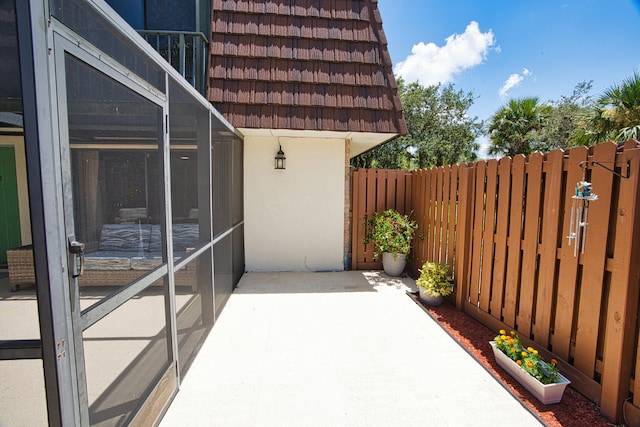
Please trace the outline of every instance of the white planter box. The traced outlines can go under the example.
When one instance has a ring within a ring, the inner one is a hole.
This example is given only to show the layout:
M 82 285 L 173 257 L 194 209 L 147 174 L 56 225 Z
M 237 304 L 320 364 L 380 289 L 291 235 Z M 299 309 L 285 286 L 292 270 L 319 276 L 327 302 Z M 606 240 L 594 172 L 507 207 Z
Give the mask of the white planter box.
M 552 384 L 543 384 L 534 377 L 529 374 L 514 361 L 497 348 L 495 341 L 490 341 L 494 354 L 497 363 L 511 375 L 540 401 L 544 404 L 550 404 L 560 402 L 566 387 L 570 382 L 567 378 L 558 373 L 559 382 Z

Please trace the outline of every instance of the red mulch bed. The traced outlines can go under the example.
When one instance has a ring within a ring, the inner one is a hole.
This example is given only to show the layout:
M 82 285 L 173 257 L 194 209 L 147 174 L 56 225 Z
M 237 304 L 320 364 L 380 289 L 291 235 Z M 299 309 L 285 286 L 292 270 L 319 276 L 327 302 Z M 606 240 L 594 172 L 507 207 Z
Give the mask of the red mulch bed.
M 500 367 L 496 363 L 489 343 L 499 332 L 491 330 L 465 313 L 458 311 L 455 306 L 446 301 L 441 306 L 435 307 L 426 306 L 420 303 L 416 295 L 411 295 L 414 300 L 424 308 L 431 317 L 435 320 L 482 364 L 508 387 L 515 395 L 550 427 L 565 426 L 589 426 L 602 427 L 614 425 L 601 416 L 596 405 L 570 386 L 566 389 L 561 402 L 556 404 L 545 405 L 540 402 Z

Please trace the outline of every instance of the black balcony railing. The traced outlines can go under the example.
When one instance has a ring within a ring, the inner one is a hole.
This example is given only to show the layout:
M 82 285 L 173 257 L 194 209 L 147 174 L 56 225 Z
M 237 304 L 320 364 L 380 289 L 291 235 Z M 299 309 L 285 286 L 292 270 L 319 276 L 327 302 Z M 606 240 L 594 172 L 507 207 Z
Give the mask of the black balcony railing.
M 163 31 L 147 30 L 142 31 L 138 31 L 146 41 L 156 49 L 162 56 L 169 63 L 193 86 L 203 95 L 205 95 L 205 82 L 208 48 L 208 42 L 203 33 L 196 32 Z

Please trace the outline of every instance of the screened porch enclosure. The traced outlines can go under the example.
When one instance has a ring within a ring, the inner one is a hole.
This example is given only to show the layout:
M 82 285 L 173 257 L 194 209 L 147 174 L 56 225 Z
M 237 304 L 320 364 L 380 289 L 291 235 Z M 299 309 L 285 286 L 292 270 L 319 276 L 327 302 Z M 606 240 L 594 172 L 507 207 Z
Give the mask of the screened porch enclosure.
M 242 140 L 213 107 L 131 28 L 127 27 L 99 3 L 78 0 L 17 2 L 0 2 L 0 19 L 11 18 L 0 38 L 21 49 L 7 52 L 13 67 L 1 69 L 16 78 L 0 79 L 0 112 L 19 116 L 23 125 L 0 133 L 0 145 L 14 148 L 19 188 L 25 187 L 28 203 L 20 205 L 19 220 L 26 220 L 32 235 L 18 243 L 20 253 L 31 261 L 30 278 L 13 290 L 7 277 L 0 277 L 0 318 L 4 323 L 0 339 L 0 374 L 7 386 L 0 394 L 0 425 L 44 424 L 113 426 L 134 423 L 150 425 L 161 417 L 244 270 Z M 15 92 L 16 79 L 24 95 Z

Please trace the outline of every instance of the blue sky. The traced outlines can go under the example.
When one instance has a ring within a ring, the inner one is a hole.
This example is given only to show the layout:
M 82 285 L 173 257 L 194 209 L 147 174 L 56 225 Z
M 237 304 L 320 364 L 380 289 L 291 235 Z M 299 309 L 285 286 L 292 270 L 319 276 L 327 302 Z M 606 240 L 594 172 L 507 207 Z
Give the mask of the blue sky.
M 592 96 L 597 96 L 606 88 L 621 81 L 640 69 L 640 0 L 580 0 L 562 1 L 544 0 L 533 2 L 498 0 L 449 0 L 445 1 L 425 0 L 379 0 L 378 4 L 381 14 L 395 73 L 409 81 L 419 80 L 422 85 L 453 82 L 458 90 L 472 91 L 477 98 L 469 113 L 485 121 L 511 98 L 536 96 L 543 102 L 570 95 L 578 82 L 593 80 Z

